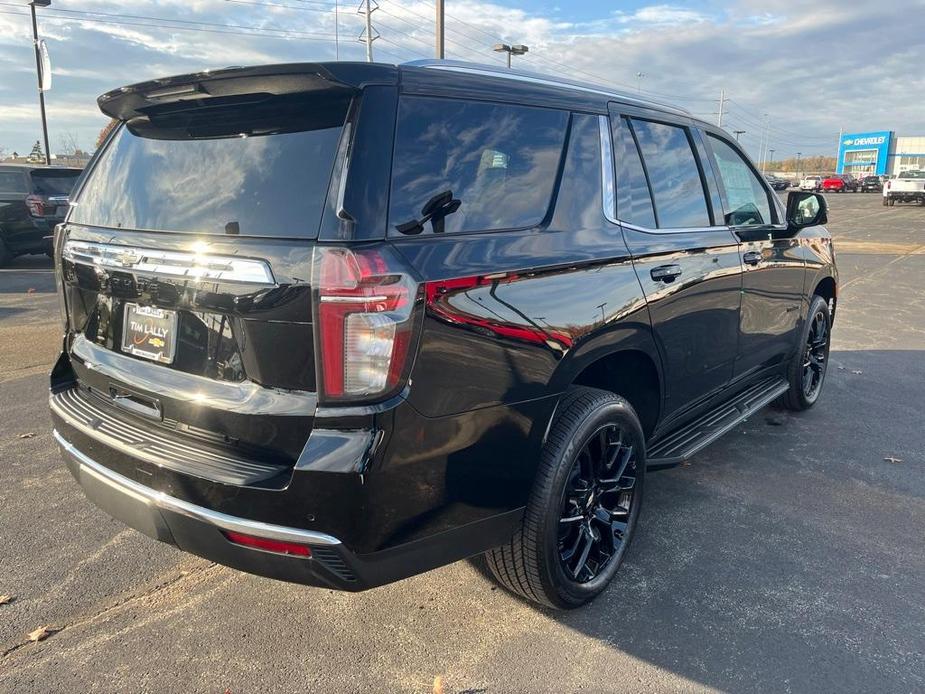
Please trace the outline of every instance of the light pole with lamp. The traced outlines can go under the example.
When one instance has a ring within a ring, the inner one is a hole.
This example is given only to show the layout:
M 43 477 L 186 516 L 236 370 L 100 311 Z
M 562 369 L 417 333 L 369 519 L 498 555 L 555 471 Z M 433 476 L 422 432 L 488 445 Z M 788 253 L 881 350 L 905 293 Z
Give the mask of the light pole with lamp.
M 523 55 L 529 51 L 529 47 L 521 44 L 511 45 L 500 43 L 494 45 L 493 50 L 496 52 L 502 52 L 507 54 L 507 67 L 511 69 L 511 55 Z
M 740 134 L 744 134 L 748 131 L 742 130 L 733 130 L 737 142 L 739 142 Z
M 43 85 L 44 79 L 42 71 L 42 59 L 37 29 L 36 7 L 47 7 L 51 5 L 51 0 L 33 0 L 30 4 L 35 57 L 36 61 L 37 78 L 41 115 L 45 149 L 45 161 L 46 165 L 50 165 L 50 155 L 48 134 Z

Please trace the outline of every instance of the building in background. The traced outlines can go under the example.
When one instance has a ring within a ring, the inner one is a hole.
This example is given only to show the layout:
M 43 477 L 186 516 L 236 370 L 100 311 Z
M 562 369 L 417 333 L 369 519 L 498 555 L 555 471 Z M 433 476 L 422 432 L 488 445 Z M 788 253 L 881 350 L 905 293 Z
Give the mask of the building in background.
M 925 170 L 925 136 L 896 136 L 895 131 L 875 131 L 871 132 L 843 134 L 840 142 L 837 163 L 837 172 L 851 174 L 857 176 L 870 174 L 893 175 L 909 170 Z

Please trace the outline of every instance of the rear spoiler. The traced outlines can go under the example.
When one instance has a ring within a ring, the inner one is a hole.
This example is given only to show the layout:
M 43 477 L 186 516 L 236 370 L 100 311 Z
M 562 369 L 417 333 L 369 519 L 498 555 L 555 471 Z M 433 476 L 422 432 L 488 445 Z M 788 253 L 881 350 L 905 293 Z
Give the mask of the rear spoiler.
M 163 105 L 190 102 L 189 106 L 206 105 L 210 99 L 218 97 L 241 97 L 251 94 L 276 96 L 321 91 L 353 93 L 369 85 L 393 85 L 398 83 L 398 68 L 391 65 L 366 63 L 335 62 L 331 63 L 298 63 L 248 67 L 231 67 L 152 80 L 120 88 L 101 95 L 96 102 L 104 114 L 120 121 L 129 121 Z

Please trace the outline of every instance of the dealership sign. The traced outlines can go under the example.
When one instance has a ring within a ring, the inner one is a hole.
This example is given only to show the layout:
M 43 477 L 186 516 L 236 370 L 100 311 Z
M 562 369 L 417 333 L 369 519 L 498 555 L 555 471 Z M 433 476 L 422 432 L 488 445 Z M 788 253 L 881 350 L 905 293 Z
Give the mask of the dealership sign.
M 886 173 L 889 152 L 893 135 L 893 131 L 878 131 L 872 132 L 846 134 L 842 136 L 839 145 L 837 168 L 838 173 L 868 171 L 878 174 Z

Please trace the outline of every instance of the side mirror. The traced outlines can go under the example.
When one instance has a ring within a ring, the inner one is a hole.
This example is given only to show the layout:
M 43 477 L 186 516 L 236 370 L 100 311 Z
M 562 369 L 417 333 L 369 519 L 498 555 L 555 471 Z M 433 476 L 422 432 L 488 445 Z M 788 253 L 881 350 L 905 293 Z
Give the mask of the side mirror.
M 788 227 L 792 232 L 806 227 L 825 224 L 827 220 L 827 203 L 824 197 L 820 194 L 812 192 L 795 191 L 789 193 L 787 201 L 786 216 Z

